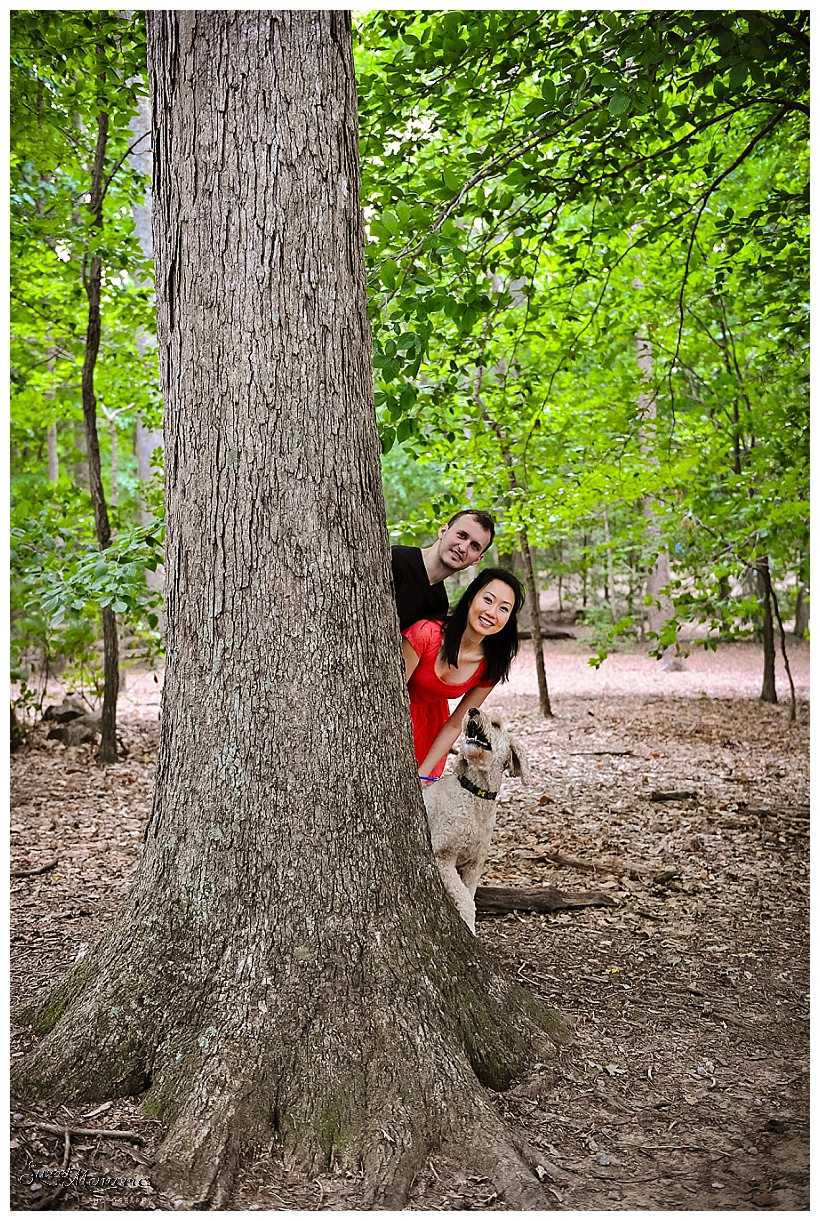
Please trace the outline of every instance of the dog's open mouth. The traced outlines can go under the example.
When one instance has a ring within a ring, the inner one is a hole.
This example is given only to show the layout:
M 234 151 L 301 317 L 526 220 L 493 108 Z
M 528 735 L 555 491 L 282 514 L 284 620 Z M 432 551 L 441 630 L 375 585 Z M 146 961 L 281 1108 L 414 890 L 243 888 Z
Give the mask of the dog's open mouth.
M 492 748 L 488 740 L 479 732 L 468 732 L 465 739 L 465 746 L 475 746 L 484 751 L 490 751 Z

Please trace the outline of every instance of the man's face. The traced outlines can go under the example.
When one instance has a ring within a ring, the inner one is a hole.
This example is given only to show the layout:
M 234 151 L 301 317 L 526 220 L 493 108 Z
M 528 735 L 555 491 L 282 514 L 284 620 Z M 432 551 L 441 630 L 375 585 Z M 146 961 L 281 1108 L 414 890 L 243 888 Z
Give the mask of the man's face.
M 490 543 L 490 534 L 471 516 L 463 515 L 449 526 L 442 526 L 438 536 L 438 553 L 442 563 L 453 572 L 459 571 L 477 562 Z

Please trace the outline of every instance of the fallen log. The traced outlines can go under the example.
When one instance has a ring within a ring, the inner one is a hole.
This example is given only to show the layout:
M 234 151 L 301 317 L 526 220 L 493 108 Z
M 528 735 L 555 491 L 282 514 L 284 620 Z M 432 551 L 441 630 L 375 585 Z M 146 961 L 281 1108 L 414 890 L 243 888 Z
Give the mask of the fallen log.
M 518 911 L 552 912 L 566 909 L 593 906 L 617 906 L 617 899 L 601 891 L 592 891 L 568 893 L 549 887 L 522 887 L 478 886 L 475 895 L 476 909 L 481 912 L 498 913 Z
M 690 791 L 653 791 L 648 799 L 652 802 L 663 802 L 693 799 L 697 800 L 698 792 Z
M 793 806 L 783 805 L 773 808 L 767 808 L 746 806 L 745 803 L 738 803 L 738 813 L 760 818 L 765 817 L 783 817 L 806 820 L 810 818 L 810 808 L 806 806 Z

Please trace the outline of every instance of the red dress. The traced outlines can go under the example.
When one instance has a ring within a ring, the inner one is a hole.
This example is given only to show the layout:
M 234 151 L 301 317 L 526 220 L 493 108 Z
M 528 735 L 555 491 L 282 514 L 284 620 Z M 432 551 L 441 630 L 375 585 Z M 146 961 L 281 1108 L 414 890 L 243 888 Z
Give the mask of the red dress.
M 438 734 L 450 716 L 448 699 L 458 699 L 474 688 L 483 685 L 481 680 L 487 666 L 483 660 L 474 674 L 462 684 L 444 683 L 435 672 L 435 663 L 441 648 L 442 636 L 442 623 L 434 620 L 420 620 L 409 627 L 402 633 L 419 657 L 419 662 L 408 681 L 414 748 L 417 764 L 421 764 Z M 446 753 L 428 774 L 438 777 L 443 772 L 447 757 Z

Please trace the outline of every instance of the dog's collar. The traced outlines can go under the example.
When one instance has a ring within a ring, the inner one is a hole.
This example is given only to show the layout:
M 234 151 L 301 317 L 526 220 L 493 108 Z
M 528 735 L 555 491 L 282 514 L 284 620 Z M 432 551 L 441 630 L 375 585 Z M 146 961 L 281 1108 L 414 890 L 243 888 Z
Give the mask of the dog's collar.
M 486 791 L 476 786 L 463 775 L 459 775 L 457 778 L 460 785 L 468 791 L 481 798 L 489 800 L 495 800 L 497 796 L 497 792 Z

